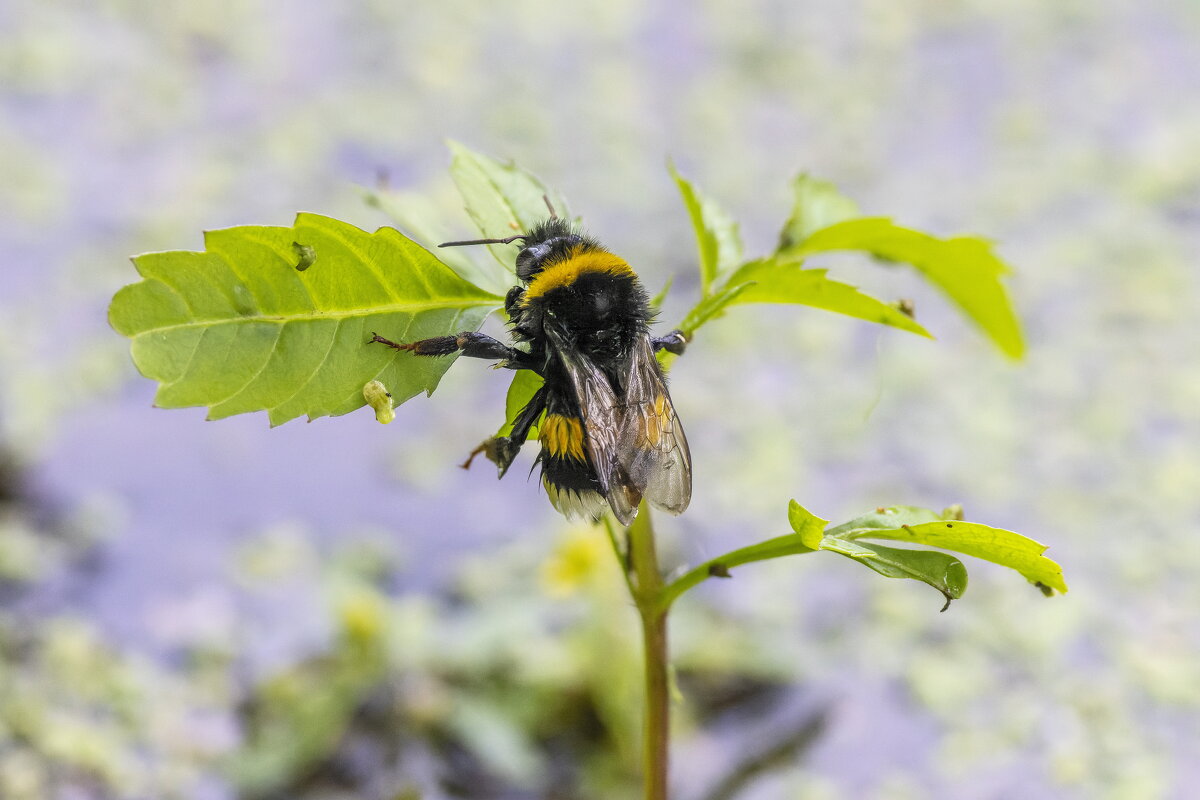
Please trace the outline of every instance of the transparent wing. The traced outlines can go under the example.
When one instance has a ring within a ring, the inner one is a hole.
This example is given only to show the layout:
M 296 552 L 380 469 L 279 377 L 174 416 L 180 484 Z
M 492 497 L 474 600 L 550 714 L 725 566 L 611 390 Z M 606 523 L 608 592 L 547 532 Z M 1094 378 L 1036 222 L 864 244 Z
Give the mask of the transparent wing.
M 586 448 L 590 462 L 600 482 L 601 490 L 618 520 L 627 527 L 632 522 L 642 495 L 627 475 L 619 457 L 618 437 L 621 426 L 622 406 L 605 373 L 589 359 L 567 343 L 562 334 L 551 325 L 546 325 L 545 331 L 564 368 L 579 406 L 586 434 Z
M 623 389 L 624 408 L 617 437 L 616 448 L 622 466 L 633 486 L 653 504 L 673 514 L 680 514 L 690 503 L 692 482 L 690 453 L 685 434 L 672 405 L 662 372 L 654 355 L 653 346 L 648 334 L 640 337 L 633 347 Z

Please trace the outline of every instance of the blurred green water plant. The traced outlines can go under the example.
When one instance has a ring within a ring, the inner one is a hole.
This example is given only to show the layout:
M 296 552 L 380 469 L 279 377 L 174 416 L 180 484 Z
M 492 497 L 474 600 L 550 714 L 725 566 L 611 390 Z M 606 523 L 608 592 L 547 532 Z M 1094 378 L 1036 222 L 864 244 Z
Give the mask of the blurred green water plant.
M 66 615 L 40 621 L 35 625 L 17 613 L 0 615 L 0 796 L 14 800 L 28 800 L 71 795 L 101 798 L 149 797 L 192 798 L 216 761 L 233 745 L 236 739 L 228 712 L 230 691 L 221 660 L 198 661 L 181 674 L 142 657 L 132 656 L 104 641 L 103 633 L 87 622 Z
M 453 358 L 427 359 L 367 345 L 375 328 L 407 342 L 474 329 L 503 305 L 502 288 L 516 283 L 509 253 L 492 244 L 493 259 L 480 263 L 458 253 L 443 262 L 409 238 L 388 227 L 371 234 L 329 218 L 301 213 L 292 227 L 241 227 L 207 233 L 205 252 L 150 253 L 134 259 L 143 280 L 118 292 L 109 311 L 113 328 L 132 339 L 134 361 L 143 374 L 161 383 L 155 400 L 160 407 L 208 406 L 210 419 L 266 409 L 273 425 L 295 418 L 344 415 L 370 402 L 378 413 L 383 395 L 390 406 L 434 389 Z M 906 264 L 946 295 L 1006 355 L 1019 358 L 1025 345 L 1001 279 L 1008 269 L 979 237 L 939 238 L 858 213 L 856 205 L 827 183 L 803 175 L 794 182 L 795 202 L 774 254 L 744 261 L 737 228 L 728 215 L 671 167 L 698 238 L 700 297 L 678 326 L 690 342 L 702 327 L 742 306 L 764 303 L 810 306 L 928 336 L 904 302 L 885 303 L 808 265 L 808 259 L 830 251 L 858 251 L 887 264 Z M 642 743 L 645 796 L 651 800 L 667 797 L 669 689 L 666 620 L 674 602 L 691 587 L 747 563 L 825 550 L 841 554 L 887 577 L 919 580 L 939 590 L 948 604 L 967 590 L 966 568 L 952 551 L 1012 567 L 1047 594 L 1067 591 L 1060 568 L 1041 554 L 1046 547 L 1018 534 L 962 520 L 960 508 L 936 512 L 907 506 L 885 508 L 833 527 L 792 500 L 788 516 L 792 532 L 721 555 L 671 581 L 663 578 L 651 516 L 645 508 L 628 529 L 607 528 L 642 623 L 646 705 Z M 452 173 L 470 215 L 485 238 L 506 238 L 544 219 L 544 197 L 566 215 L 566 202 L 524 171 L 453 144 Z M 384 662 L 371 650 L 357 653 L 335 684 L 354 697 L 357 687 L 378 682 Z M 335 691 L 328 704 L 310 704 L 301 683 L 275 687 L 311 724 L 343 705 Z M 510 387 L 504 430 L 540 385 L 540 377 L 521 369 Z M 319 739 L 296 746 L 299 754 L 327 749 L 340 726 L 309 724 Z M 429 244 L 427 221 L 402 208 L 401 226 Z M 252 761 L 240 769 L 251 784 L 284 769 Z M 488 719 L 475 715 L 463 731 L 489 730 Z M 870 539 L 898 540 L 920 548 L 884 546 Z
M 324 558 L 298 537 L 276 533 L 247 546 L 243 562 L 278 561 L 282 551 L 292 574 L 259 574 L 249 578 L 252 591 L 270 593 L 274 583 L 305 580 L 322 600 L 334 634 L 327 650 L 273 673 L 251 688 L 239 707 L 245 738 L 227 764 L 240 796 L 251 798 L 319 798 L 340 789 L 355 796 L 388 797 L 437 765 L 437 788 L 453 796 L 477 798 L 568 796 L 628 796 L 638 791 L 638 743 L 628 734 L 640 718 L 638 646 L 625 585 L 601 527 L 571 526 L 549 548 L 522 541 L 463 561 L 444 593 L 388 593 L 387 578 L 395 573 L 394 555 L 382 549 L 356 555 L 349 548 Z M 771 645 L 769 633 L 698 602 L 682 612 L 684 627 L 706 635 L 684 635 L 672 661 L 677 683 L 692 700 L 676 725 L 685 734 L 732 709 L 750 709 L 784 691 L 792 665 L 789 654 Z M 818 710 L 788 721 L 799 730 L 811 730 L 821 716 Z

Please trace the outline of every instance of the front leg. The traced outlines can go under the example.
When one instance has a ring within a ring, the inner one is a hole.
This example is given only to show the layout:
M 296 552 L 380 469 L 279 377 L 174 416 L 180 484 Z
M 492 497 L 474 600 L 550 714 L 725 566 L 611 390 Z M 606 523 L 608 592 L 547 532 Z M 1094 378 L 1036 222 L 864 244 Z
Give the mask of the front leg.
M 652 344 L 655 352 L 664 349 L 676 355 L 682 355 L 686 348 L 688 343 L 688 338 L 682 331 L 677 329 L 667 334 L 666 336 L 652 339 Z
M 373 332 L 372 339 L 367 343 L 380 343 L 397 350 L 410 352 L 420 356 L 442 356 L 460 352 L 465 356 L 500 361 L 504 367 L 515 369 L 533 369 L 530 354 L 507 345 L 485 334 L 474 331 L 466 331 L 454 335 L 429 338 L 408 343 L 398 343 L 380 336 Z

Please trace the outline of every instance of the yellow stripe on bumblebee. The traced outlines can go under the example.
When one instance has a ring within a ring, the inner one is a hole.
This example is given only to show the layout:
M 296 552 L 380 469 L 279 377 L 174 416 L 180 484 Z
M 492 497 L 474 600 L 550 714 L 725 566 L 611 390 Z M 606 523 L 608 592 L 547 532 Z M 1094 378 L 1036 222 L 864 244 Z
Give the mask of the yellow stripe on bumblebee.
M 634 277 L 635 273 L 627 263 L 617 255 L 601 249 L 586 249 L 576 248 L 566 260 L 549 265 L 532 279 L 525 292 L 522 305 L 528 306 L 531 300 L 542 296 L 555 289 L 571 285 L 583 275 L 599 273 L 620 276 Z
M 586 462 L 583 428 L 579 419 L 558 414 L 547 414 L 539 432 L 539 439 L 551 456 L 559 458 L 568 458 L 581 462 Z

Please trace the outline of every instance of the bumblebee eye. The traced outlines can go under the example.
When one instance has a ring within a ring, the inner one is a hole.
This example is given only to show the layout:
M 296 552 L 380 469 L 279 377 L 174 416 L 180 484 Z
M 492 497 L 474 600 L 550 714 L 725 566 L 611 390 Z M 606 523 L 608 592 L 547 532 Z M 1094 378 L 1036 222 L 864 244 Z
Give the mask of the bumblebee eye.
M 518 255 L 515 261 L 515 268 L 517 276 L 522 282 L 528 282 L 532 276 L 532 264 L 533 258 L 526 250 L 522 250 Z
M 527 283 L 539 269 L 541 261 L 547 257 L 552 252 L 548 243 L 539 243 L 524 248 L 518 253 L 515 263 L 518 278 Z

